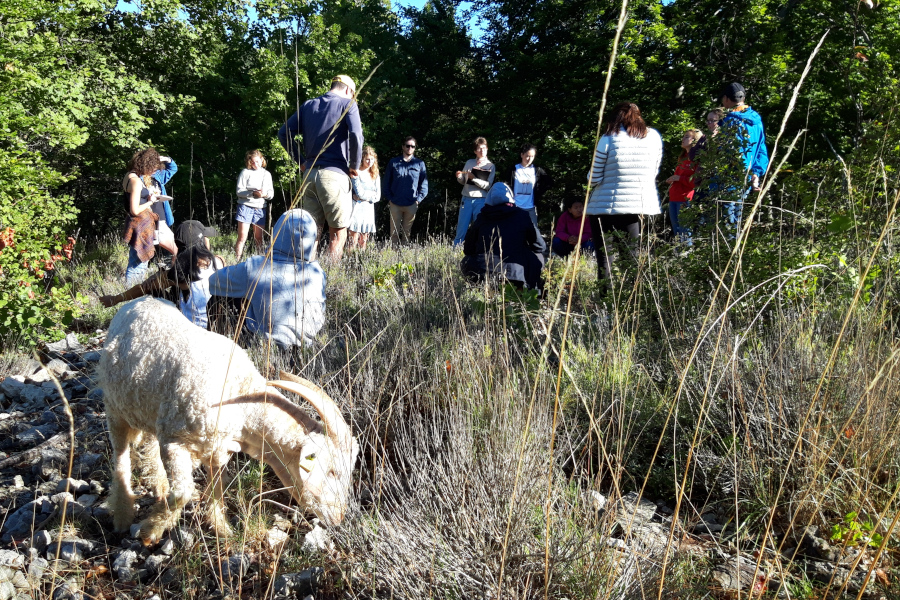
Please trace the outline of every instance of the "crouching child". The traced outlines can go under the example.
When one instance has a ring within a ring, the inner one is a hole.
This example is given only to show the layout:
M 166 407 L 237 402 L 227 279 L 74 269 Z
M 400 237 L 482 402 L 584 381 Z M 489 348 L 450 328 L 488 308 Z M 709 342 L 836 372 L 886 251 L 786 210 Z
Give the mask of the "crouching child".
M 311 343 L 325 322 L 325 295 L 326 275 L 315 258 L 317 229 L 315 221 L 309 213 L 301 209 L 292 209 L 280 216 L 273 229 L 271 256 L 252 256 L 244 262 L 219 270 L 210 277 L 210 291 L 213 296 L 245 299 L 247 309 L 243 327 L 249 333 L 270 340 L 284 349 Z

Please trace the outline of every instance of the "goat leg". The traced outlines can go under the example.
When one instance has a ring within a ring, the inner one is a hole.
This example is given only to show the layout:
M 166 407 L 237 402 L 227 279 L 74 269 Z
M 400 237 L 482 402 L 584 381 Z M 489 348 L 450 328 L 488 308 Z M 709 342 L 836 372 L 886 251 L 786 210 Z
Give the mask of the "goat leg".
M 169 494 L 163 499 L 155 503 L 149 516 L 141 523 L 139 535 L 145 545 L 151 545 L 157 543 L 165 532 L 176 524 L 184 507 L 192 498 L 194 490 L 194 484 L 192 476 L 192 468 L 193 462 L 190 452 L 180 444 L 160 439 L 159 444 L 163 467 L 169 478 Z
M 146 477 L 148 486 L 157 500 L 165 498 L 169 492 L 169 484 L 165 469 L 161 459 L 160 452 L 159 443 L 156 437 L 150 434 L 144 434 L 144 442 L 141 446 L 141 474 Z
M 118 531 L 127 531 L 134 520 L 134 496 L 131 486 L 132 466 L 130 448 L 132 442 L 138 435 L 138 431 L 130 427 L 125 421 L 108 416 L 107 420 L 110 440 L 112 448 L 113 477 L 109 500 L 109 507 L 113 514 L 114 528 Z
M 209 460 L 210 483 L 212 493 L 209 499 L 206 517 L 210 526 L 219 538 L 228 537 L 232 534 L 232 529 L 225 514 L 224 493 L 224 484 L 223 480 L 224 470 L 230 455 L 226 453 L 224 457 L 214 457 Z

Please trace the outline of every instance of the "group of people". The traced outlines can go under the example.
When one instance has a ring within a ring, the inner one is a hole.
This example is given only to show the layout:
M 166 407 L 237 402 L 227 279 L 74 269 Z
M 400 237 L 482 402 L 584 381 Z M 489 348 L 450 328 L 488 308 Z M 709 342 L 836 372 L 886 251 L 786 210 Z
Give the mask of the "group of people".
M 129 250 L 125 293 L 100 298 L 106 307 L 146 294 L 175 290 L 184 315 L 201 328 L 208 325 L 207 306 L 212 297 L 244 298 L 248 303 L 245 328 L 288 348 L 312 341 L 324 322 L 325 274 L 316 259 L 317 239 L 327 231 L 326 259 L 340 261 L 345 245 L 365 249 L 369 235 L 375 232 L 374 204 L 383 197 L 388 200 L 393 244 L 408 242 L 416 211 L 429 192 L 425 162 L 415 156 L 417 141 L 409 136 L 403 142 L 400 155 L 389 160 L 382 178 L 375 149 L 364 144 L 353 79 L 338 74 L 327 93 L 304 103 L 278 132 L 278 140 L 305 175 L 301 209 L 288 210 L 276 221 L 271 238 L 272 260 L 256 255 L 240 263 L 251 228 L 257 252 L 263 248 L 267 200 L 274 198 L 273 180 L 260 150 L 249 151 L 237 182 L 237 240 L 235 248 L 238 264 L 228 266 L 210 251 L 208 238 L 217 235 L 216 230 L 191 219 L 171 230 L 174 221 L 165 186 L 177 170 L 176 162 L 151 148 L 136 153 L 123 180 L 123 201 L 128 217 L 125 237 Z M 594 152 L 586 202 L 575 198 L 558 220 L 549 249 L 537 227 L 537 211 L 544 193 L 554 185 L 551 175 L 534 164 L 537 149 L 528 143 L 521 148 L 519 161 L 496 182 L 496 166 L 488 158 L 488 142 L 481 136 L 474 141 L 474 156 L 456 174 L 462 195 L 454 244 L 463 244 L 462 272 L 472 279 L 495 275 L 521 287 L 541 288 L 541 272 L 550 251 L 563 258 L 578 248 L 596 252 L 599 278 L 609 280 L 618 247 L 635 257 L 646 217 L 662 213 L 656 181 L 664 150 L 660 133 L 646 125 L 636 104 L 625 102 L 615 106 Z M 682 208 L 727 189 L 739 198 L 726 204 L 728 221 L 735 229 L 741 221 L 741 204 L 767 170 L 768 158 L 760 115 L 744 103 L 745 92 L 741 84 L 731 83 L 720 94 L 722 106 L 707 113 L 707 136 L 695 129 L 685 131 L 675 172 L 669 179 L 669 214 L 674 234 L 689 244 L 692 232 L 680 224 Z M 746 181 L 726 181 L 709 165 L 704 165 L 704 151 L 726 138 L 733 140 L 745 167 Z M 158 247 L 172 254 L 172 265 L 146 281 L 141 281 Z
M 318 226 L 312 216 L 300 208 L 283 213 L 272 228 L 271 257 L 256 254 L 241 262 L 244 247 L 252 227 L 257 250 L 262 248 L 265 222 L 265 202 L 274 196 L 271 174 L 265 170 L 266 159 L 259 150 L 247 152 L 244 168 L 237 180 L 238 211 L 236 215 L 238 234 L 235 248 L 238 264 L 227 266 L 223 258 L 211 253 L 209 238 L 218 235 L 218 231 L 195 220 L 184 221 L 172 230 L 165 214 L 171 214 L 162 186 L 178 168 L 170 158 L 160 156 L 153 147 L 134 154 L 123 182 L 123 197 L 128 216 L 125 240 L 129 245 L 129 258 L 125 278 L 127 289 L 119 294 L 101 296 L 100 302 L 108 307 L 149 294 L 158 295 L 174 294 L 184 316 L 193 324 L 206 329 L 209 325 L 209 306 L 214 297 L 241 299 L 247 303 L 243 326 L 248 334 L 260 336 L 283 348 L 301 346 L 313 340 L 325 321 L 325 274 L 315 257 Z M 147 280 L 143 280 L 149 262 L 159 251 L 171 254 L 171 266 L 161 269 Z

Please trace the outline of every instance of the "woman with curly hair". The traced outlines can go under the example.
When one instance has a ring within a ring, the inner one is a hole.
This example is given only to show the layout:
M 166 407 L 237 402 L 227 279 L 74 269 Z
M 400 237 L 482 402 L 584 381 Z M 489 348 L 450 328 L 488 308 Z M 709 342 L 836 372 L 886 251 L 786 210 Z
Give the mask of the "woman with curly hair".
M 126 285 L 133 285 L 141 281 L 146 273 L 149 260 L 155 255 L 157 245 L 175 255 L 177 251 L 173 233 L 166 223 L 166 215 L 158 184 L 152 177 L 155 172 L 163 168 L 160 160 L 160 156 L 155 148 L 149 147 L 134 154 L 129 164 L 129 169 L 122 181 L 124 206 L 129 218 L 125 234 L 125 240 L 130 246 L 128 263 L 125 274 Z

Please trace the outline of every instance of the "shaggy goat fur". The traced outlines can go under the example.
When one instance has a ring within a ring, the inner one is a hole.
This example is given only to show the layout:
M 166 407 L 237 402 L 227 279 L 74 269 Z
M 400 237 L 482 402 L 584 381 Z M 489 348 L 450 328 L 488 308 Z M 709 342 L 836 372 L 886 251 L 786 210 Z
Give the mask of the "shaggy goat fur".
M 358 453 L 358 445 L 335 403 L 315 384 L 289 375 L 290 381 L 266 382 L 246 353 L 229 339 L 191 325 L 172 303 L 143 297 L 123 305 L 111 323 L 99 369 L 113 454 L 114 474 L 109 504 L 117 530 L 126 530 L 134 519 L 134 497 L 131 487 L 131 445 L 142 437 L 150 443 L 155 468 L 151 468 L 151 486 L 159 499 L 140 527 L 140 536 L 147 544 L 157 541 L 175 522 L 195 491 L 191 470 L 197 460 L 211 469 L 214 497 L 209 515 L 212 526 L 220 535 L 231 532 L 222 510 L 221 471 L 233 451 L 242 451 L 270 465 L 301 506 L 331 524 L 342 521 L 349 499 L 352 469 Z M 313 406 L 323 420 L 320 424 L 279 393 L 276 387 L 297 393 Z

